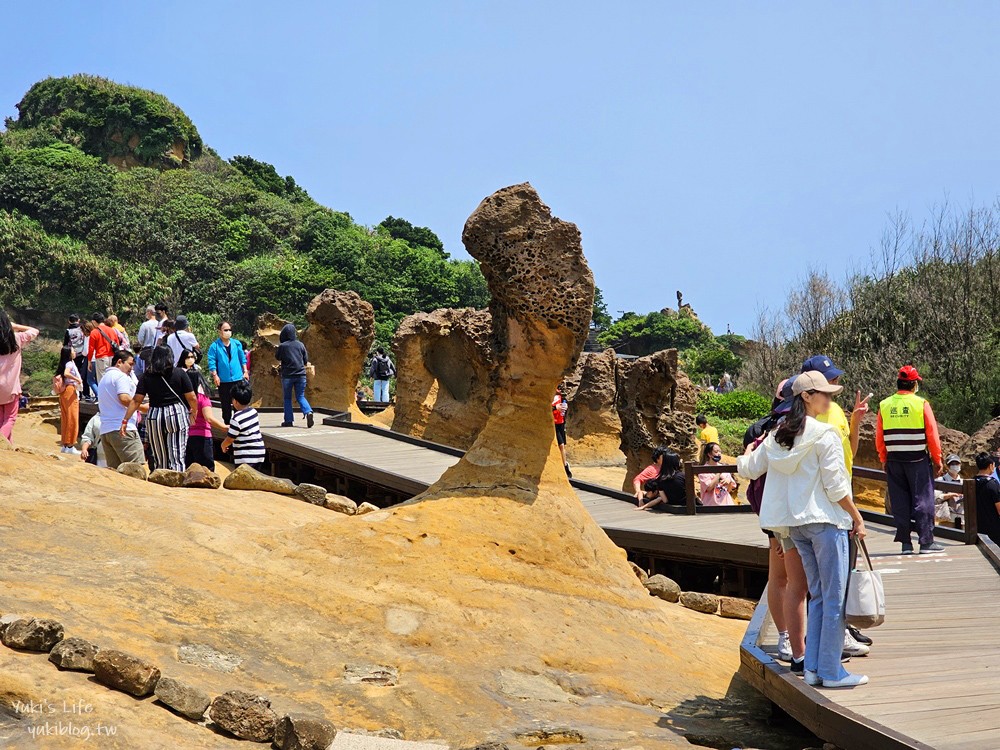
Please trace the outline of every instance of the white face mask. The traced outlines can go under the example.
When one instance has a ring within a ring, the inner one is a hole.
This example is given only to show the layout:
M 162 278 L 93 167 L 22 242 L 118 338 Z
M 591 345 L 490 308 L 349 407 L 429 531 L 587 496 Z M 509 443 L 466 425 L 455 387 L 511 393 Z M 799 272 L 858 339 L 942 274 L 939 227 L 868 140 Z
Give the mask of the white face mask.
M 952 464 L 947 467 L 950 473 L 957 476 L 960 472 L 961 466 L 957 464 Z

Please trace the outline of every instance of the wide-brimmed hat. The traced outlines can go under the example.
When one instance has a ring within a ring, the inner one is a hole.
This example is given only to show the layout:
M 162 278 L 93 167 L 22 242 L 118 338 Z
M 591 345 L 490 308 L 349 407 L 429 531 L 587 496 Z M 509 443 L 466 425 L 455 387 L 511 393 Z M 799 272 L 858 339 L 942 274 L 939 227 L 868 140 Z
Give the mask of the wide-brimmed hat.
M 808 371 L 798 375 L 795 380 L 792 389 L 795 396 L 799 395 L 805 392 L 813 391 L 827 393 L 831 395 L 836 395 L 844 391 L 843 386 L 830 384 L 824 375 L 817 371 Z

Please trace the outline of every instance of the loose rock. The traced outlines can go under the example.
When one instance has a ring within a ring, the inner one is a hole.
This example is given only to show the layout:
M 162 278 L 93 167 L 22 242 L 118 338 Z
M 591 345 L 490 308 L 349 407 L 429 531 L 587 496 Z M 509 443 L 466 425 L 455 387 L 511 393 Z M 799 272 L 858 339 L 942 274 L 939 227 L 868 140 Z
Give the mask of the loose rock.
M 379 510 L 380 509 L 376 506 L 368 502 L 364 502 L 357 506 L 356 515 L 361 515 L 365 514 Z
M 92 643 L 81 638 L 72 637 L 61 641 L 52 648 L 48 659 L 60 669 L 94 673 L 94 659 L 100 648 Z
M 344 496 L 330 493 L 325 496 L 324 507 L 348 515 L 352 515 L 356 514 L 358 507 L 354 501 Z
M 246 464 L 242 464 L 225 478 L 223 485 L 228 490 L 251 490 L 272 492 L 284 495 L 295 495 L 296 486 L 291 480 L 265 475 Z
M 462 749 L 465 750 L 509 750 L 507 745 L 505 743 L 493 741 L 495 742 L 489 742 L 481 743 L 475 746 Z
M 0 636 L 0 641 L 7 647 L 29 651 L 48 652 L 64 638 L 64 627 L 58 622 L 50 619 L 22 618 L 9 623 Z
M 211 701 L 209 715 L 213 722 L 226 731 L 240 738 L 260 742 L 268 742 L 274 739 L 277 721 L 277 717 L 270 707 L 270 701 L 265 697 L 240 691 L 229 691 Z
M 580 731 L 569 728 L 543 728 L 523 731 L 514 733 L 517 740 L 527 746 L 540 745 L 547 743 L 582 743 L 586 741 Z
M 336 737 L 337 732 L 332 723 L 324 719 L 310 716 L 296 714 L 284 716 L 276 725 L 274 740 L 274 746 L 279 750 L 326 750 Z
M 161 677 L 155 687 L 154 694 L 159 701 L 176 712 L 188 718 L 196 721 L 201 720 L 210 703 L 210 697 L 204 692 L 192 686 L 170 677 Z
M 752 619 L 755 609 L 757 603 L 750 600 L 732 597 L 721 597 L 719 614 L 723 617 L 735 619 L 746 620 Z
M 635 563 L 630 561 L 629 563 L 631 568 L 641 582 L 645 584 L 649 577 L 648 573 L 640 567 Z
M 130 694 L 137 697 L 143 697 L 152 693 L 160 677 L 160 670 L 149 662 L 117 650 L 99 650 L 93 661 L 95 678 L 99 682 L 107 686 Z
M 658 574 L 649 577 L 643 584 L 652 595 L 673 603 L 678 601 L 681 595 L 681 588 L 675 581 L 663 575 Z
M 399 672 L 397 668 L 384 665 L 346 665 L 344 680 L 349 684 L 369 684 L 383 686 L 395 686 L 398 682 Z
M 716 595 L 697 592 L 683 592 L 680 596 L 679 602 L 685 607 L 700 612 L 710 614 L 715 614 L 719 608 L 719 599 Z
M 302 483 L 295 489 L 295 495 L 302 500 L 309 503 L 317 505 L 324 505 L 326 500 L 327 492 L 325 488 L 317 485 L 306 483 Z
M 222 481 L 219 475 L 200 464 L 194 463 L 184 472 L 182 486 L 186 488 L 195 488 L 218 489 L 222 486 Z
M 137 462 L 127 462 L 118 465 L 117 473 L 144 481 L 148 480 L 150 472 L 146 464 Z
M 156 469 L 148 475 L 148 481 L 169 487 L 179 487 L 183 485 L 185 475 L 181 472 L 168 469 Z

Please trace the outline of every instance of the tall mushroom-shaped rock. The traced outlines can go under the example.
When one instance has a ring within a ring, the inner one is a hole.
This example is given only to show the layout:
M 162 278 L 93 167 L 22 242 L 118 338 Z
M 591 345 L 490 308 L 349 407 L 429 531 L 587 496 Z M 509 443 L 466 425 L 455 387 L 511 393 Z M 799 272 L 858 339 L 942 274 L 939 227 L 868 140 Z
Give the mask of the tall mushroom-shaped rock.
M 356 404 L 356 389 L 365 359 L 375 337 L 373 307 L 356 293 L 327 289 L 313 299 L 307 308 L 306 317 L 309 324 L 300 337 L 309 353 L 311 362 L 315 365 L 316 374 L 309 384 L 308 398 L 313 405 L 351 413 L 353 421 L 368 421 Z
M 652 452 L 657 446 L 663 445 L 678 453 L 682 460 L 695 460 L 697 449 L 695 438 L 695 415 L 696 391 L 690 381 L 679 368 L 677 351 L 669 348 L 644 357 L 619 363 L 617 396 L 618 410 L 622 425 L 621 448 L 626 457 L 627 472 L 623 488 L 630 492 L 633 478 L 651 462 Z
M 409 316 L 402 321 L 393 340 L 393 350 L 398 372 L 392 430 L 463 449 L 469 448 L 486 422 L 492 390 L 492 375 L 496 360 L 492 339 L 492 321 L 488 310 L 460 309 L 441 309 Z
M 279 343 L 280 330 L 289 322 L 271 313 L 264 313 L 258 317 L 255 336 L 252 340 L 249 365 L 255 404 L 266 407 L 281 406 L 283 402 L 282 387 L 280 377 L 275 366 L 277 362 L 274 355 Z
M 571 458 L 574 465 L 601 464 L 620 461 L 622 457 L 620 450 L 622 423 L 616 409 L 617 385 L 617 359 L 614 349 L 608 349 L 602 352 L 583 352 L 573 374 L 566 378 L 566 396 L 569 407 L 566 422 L 566 428 Z

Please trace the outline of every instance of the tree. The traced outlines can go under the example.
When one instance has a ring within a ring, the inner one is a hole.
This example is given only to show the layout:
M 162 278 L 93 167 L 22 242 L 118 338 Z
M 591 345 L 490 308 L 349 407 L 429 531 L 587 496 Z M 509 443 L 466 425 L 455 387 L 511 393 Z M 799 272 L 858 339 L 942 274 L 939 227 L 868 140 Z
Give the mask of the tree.
M 426 227 L 416 227 L 405 219 L 388 216 L 378 226 L 386 229 L 393 238 L 404 240 L 414 247 L 419 246 L 437 250 L 446 258 L 448 253 L 445 253 L 443 243 L 433 231 Z
M 592 320 L 592 325 L 597 331 L 602 332 L 608 329 L 612 324 L 612 319 L 610 315 L 601 289 L 595 286 L 595 293 Z

